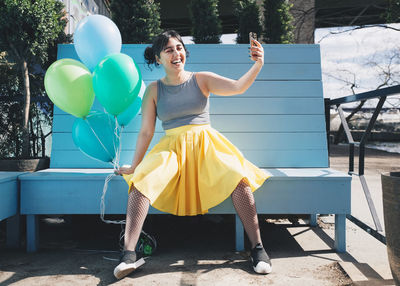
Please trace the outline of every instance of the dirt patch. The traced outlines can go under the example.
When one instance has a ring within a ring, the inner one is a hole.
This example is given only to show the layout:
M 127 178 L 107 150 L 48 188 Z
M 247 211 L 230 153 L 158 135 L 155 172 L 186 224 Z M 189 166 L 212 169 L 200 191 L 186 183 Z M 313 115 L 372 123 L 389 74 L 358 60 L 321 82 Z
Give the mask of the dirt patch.
M 350 278 L 342 268 L 338 262 L 334 262 L 334 263 L 327 265 L 322 266 L 317 268 L 314 272 L 316 276 L 316 277 L 325 279 L 332 282 L 332 285 L 341 286 L 350 286 L 354 285 L 351 279 Z

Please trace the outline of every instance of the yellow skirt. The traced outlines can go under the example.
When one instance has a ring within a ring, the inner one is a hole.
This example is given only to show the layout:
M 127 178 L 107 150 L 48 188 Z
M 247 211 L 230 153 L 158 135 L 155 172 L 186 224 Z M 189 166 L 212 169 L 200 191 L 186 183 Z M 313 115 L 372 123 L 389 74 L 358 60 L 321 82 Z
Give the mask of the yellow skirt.
M 129 186 L 129 193 L 134 187 L 150 200 L 151 205 L 158 210 L 180 216 L 204 214 L 211 208 L 224 201 L 231 194 L 242 179 L 246 179 L 253 192 L 262 185 L 269 176 L 263 171 L 245 159 L 242 154 L 227 138 L 207 124 L 205 125 L 187 125 L 167 130 L 165 135 L 142 160 L 132 174 L 123 176 Z

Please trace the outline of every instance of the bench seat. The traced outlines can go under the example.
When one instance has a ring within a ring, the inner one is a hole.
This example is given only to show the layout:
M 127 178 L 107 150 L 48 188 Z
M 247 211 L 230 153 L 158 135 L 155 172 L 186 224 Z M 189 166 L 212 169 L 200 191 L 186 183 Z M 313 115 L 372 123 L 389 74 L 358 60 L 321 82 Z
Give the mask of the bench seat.
M 7 219 L 7 246 L 12 247 L 18 247 L 19 245 L 20 230 L 19 207 L 19 187 L 18 176 L 24 173 L 22 172 L 7 172 L 3 171 L 5 172 L 0 172 L 0 221 L 6 219 Z
M 294 168 L 288 169 L 272 168 L 274 169 L 262 169 L 271 176 L 262 187 L 255 192 L 258 213 L 273 214 L 347 213 L 350 209 L 350 187 L 351 177 L 345 173 L 329 168 Z M 20 176 L 22 192 L 21 197 L 21 214 L 98 214 L 101 196 L 106 176 L 112 173 L 113 169 L 48 169 L 29 174 Z M 113 178 L 109 183 L 106 199 L 106 214 L 126 214 L 127 185 L 123 178 L 119 176 Z M 228 198 L 226 201 L 211 209 L 209 213 L 217 213 L 222 214 L 235 212 L 232 204 Z M 150 206 L 149 214 L 163 213 L 151 207 Z
M 350 212 L 350 194 L 351 176 L 330 168 L 270 168 L 263 170 L 271 176 L 262 187 L 254 193 L 258 212 L 260 214 L 336 214 L 337 218 L 345 219 L 345 215 Z M 28 250 L 32 251 L 36 250 L 38 229 L 36 215 L 49 214 L 98 214 L 105 178 L 112 173 L 113 169 L 58 169 L 54 168 L 40 171 L 30 174 L 20 176 L 21 186 L 21 214 L 26 215 L 30 226 L 28 230 Z M 106 209 L 104 214 L 126 214 L 127 186 L 122 177 L 118 176 L 113 178 L 109 183 L 107 194 L 105 200 Z M 230 198 L 210 210 L 209 214 L 231 214 L 235 212 L 231 199 Z M 237 248 L 243 249 L 243 230 L 239 220 L 237 224 Z M 336 229 L 337 240 L 344 242 L 345 234 L 338 223 Z M 159 214 L 163 213 L 150 206 L 149 214 Z M 336 240 L 335 248 L 340 251 L 345 250 L 345 245 L 339 245 Z

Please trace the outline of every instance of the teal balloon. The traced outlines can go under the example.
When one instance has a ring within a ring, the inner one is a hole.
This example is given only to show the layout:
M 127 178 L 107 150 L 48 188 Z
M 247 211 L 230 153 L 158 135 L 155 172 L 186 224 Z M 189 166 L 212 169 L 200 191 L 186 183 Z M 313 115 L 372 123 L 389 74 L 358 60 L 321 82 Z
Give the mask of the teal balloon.
M 120 53 L 107 55 L 96 67 L 93 73 L 93 89 L 98 100 L 108 113 L 117 116 L 129 107 L 133 102 L 139 93 L 141 87 L 142 77 L 139 68 L 130 56 Z
M 116 155 L 116 150 L 119 146 L 119 140 L 115 133 L 115 126 L 116 128 L 115 118 L 110 115 L 103 112 L 96 111 L 92 111 L 83 119 L 79 118 L 75 119 L 72 129 L 72 135 L 75 145 L 84 153 L 90 157 L 106 162 L 112 162 Z
M 121 126 L 126 126 L 137 116 L 140 111 L 142 103 L 142 99 L 144 95 L 146 89 L 146 85 L 142 80 L 141 87 L 141 88 L 138 95 L 131 105 L 123 112 L 117 116 L 118 124 Z

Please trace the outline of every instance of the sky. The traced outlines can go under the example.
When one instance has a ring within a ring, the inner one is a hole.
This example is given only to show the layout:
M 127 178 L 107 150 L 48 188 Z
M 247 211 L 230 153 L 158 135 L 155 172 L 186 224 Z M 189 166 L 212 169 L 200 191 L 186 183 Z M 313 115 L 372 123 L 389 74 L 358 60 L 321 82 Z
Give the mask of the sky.
M 355 82 L 354 92 L 358 93 L 376 89 L 384 80 L 383 74 L 382 70 L 388 70 L 390 57 L 397 53 L 397 57 L 393 59 L 390 67 L 395 79 L 400 80 L 400 31 L 375 27 L 354 30 L 353 27 L 340 27 L 334 28 L 315 29 L 315 43 L 319 44 L 321 48 L 321 57 L 324 97 L 329 98 L 334 98 L 346 96 L 353 94 L 350 85 Z M 400 107 L 400 96 L 395 95 L 388 98 L 387 102 L 384 107 Z M 222 44 L 235 44 L 236 34 L 226 34 L 221 37 Z M 366 103 L 366 107 L 371 107 L 376 105 L 377 100 L 372 100 Z M 184 43 L 193 43 L 190 37 L 183 37 Z M 400 24 L 391 24 L 390 26 L 400 29 Z
M 389 66 L 395 80 L 400 81 L 400 31 L 375 27 L 367 28 L 336 34 L 330 34 L 339 32 L 351 30 L 352 27 L 342 27 L 340 28 L 318 29 L 315 32 L 315 43 L 320 44 L 324 92 L 324 97 L 335 98 L 350 95 L 352 94 L 349 83 L 355 83 L 356 87 L 354 89 L 356 93 L 368 91 L 376 89 L 384 80 L 383 71 L 389 71 Z M 398 105 L 400 101 L 398 100 L 399 96 L 388 97 L 389 102 L 393 105 Z M 390 26 L 400 29 L 400 24 L 391 24 Z M 390 63 L 390 57 L 394 57 Z

